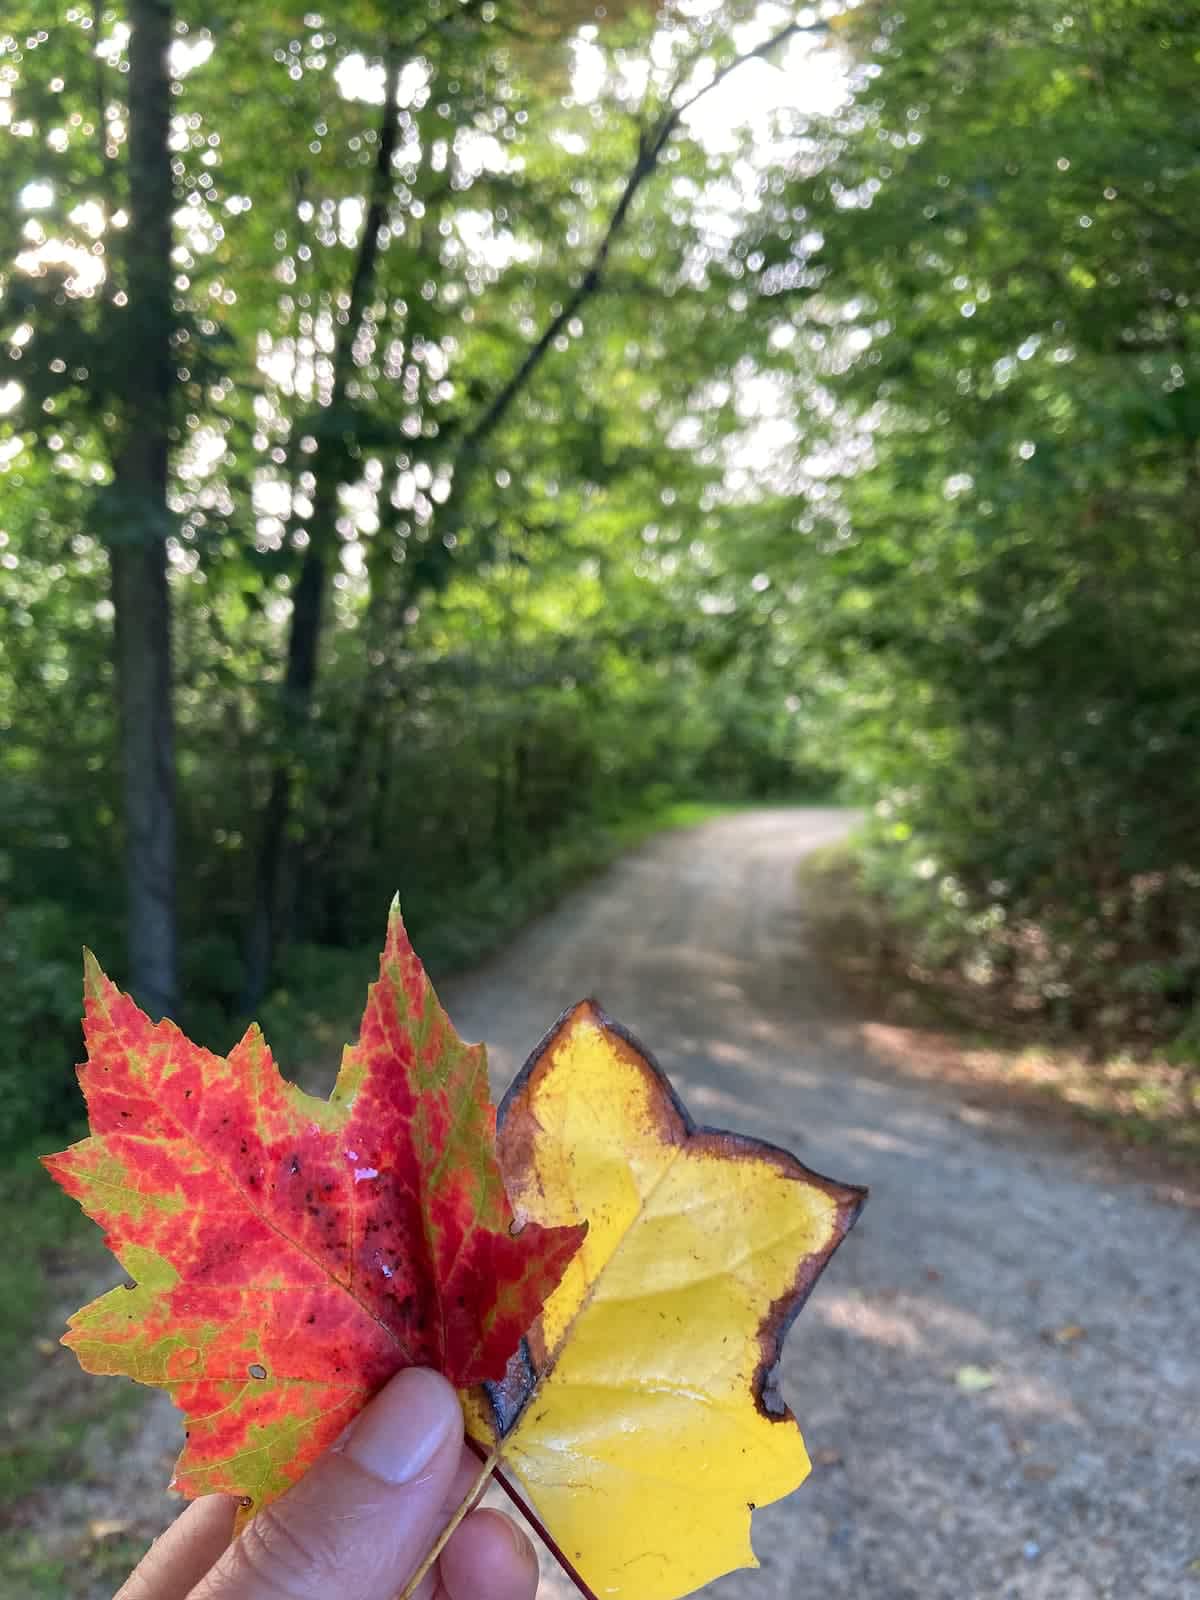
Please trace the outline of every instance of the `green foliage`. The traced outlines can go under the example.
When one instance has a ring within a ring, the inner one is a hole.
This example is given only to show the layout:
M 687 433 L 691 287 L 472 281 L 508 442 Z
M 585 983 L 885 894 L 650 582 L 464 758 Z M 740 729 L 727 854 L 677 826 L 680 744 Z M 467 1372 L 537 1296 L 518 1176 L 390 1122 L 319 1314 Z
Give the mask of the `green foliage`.
M 43 1272 L 47 1259 L 57 1253 L 60 1267 L 84 1259 L 93 1243 L 96 1262 L 103 1260 L 99 1239 L 75 1205 L 47 1184 L 37 1158 L 42 1145 L 9 1148 L 0 1164 L 0 1201 L 9 1216 L 21 1218 L 21 1226 L 10 1231 L 0 1270 L 0 1293 L 6 1310 L 0 1326 L 0 1360 L 8 1371 L 27 1356 L 33 1333 L 39 1328 L 48 1308 L 52 1279 Z M 72 1121 L 61 1126 L 65 1138 L 82 1136 L 85 1130 L 78 1122 L 78 1106 Z
M 653 815 L 679 796 L 763 797 L 811 780 L 786 697 L 793 673 L 772 648 L 748 570 L 716 556 L 740 514 L 724 488 L 725 452 L 745 430 L 735 377 L 766 330 L 733 306 L 708 192 L 754 154 L 737 130 L 721 150 L 704 148 L 671 111 L 704 85 L 704 60 L 731 65 L 747 19 L 740 3 L 658 25 L 640 8 L 612 7 L 602 27 L 531 8 L 447 0 L 398 11 L 353 0 L 318 18 L 213 0 L 176 21 L 170 160 L 174 182 L 170 526 L 123 471 L 128 363 L 146 312 L 127 292 L 131 8 L 21 7 L 0 26 L 0 156 L 11 201 L 0 220 L 0 631 L 0 731 L 7 761 L 0 791 L 0 1031 L 10 1048 L 0 1145 L 65 1115 L 77 1055 L 77 947 L 86 940 L 113 964 L 129 933 L 122 882 L 143 841 L 126 834 L 114 676 L 112 554 L 166 539 L 173 636 L 182 1023 L 218 1045 L 239 1025 L 271 831 L 283 836 L 283 865 L 269 895 L 279 955 L 267 1004 L 295 1057 L 312 1053 L 302 1031 L 338 1015 L 338 954 L 371 939 L 394 887 L 436 968 L 469 961 L 613 850 L 612 820 Z M 571 62 L 588 51 L 594 86 L 576 94 Z M 657 25 L 655 66 L 635 72 Z
M 836 117 L 814 124 L 788 195 L 807 232 L 799 246 L 763 237 L 765 305 L 780 307 L 815 348 L 829 408 L 820 499 L 799 522 L 813 553 L 801 568 L 814 605 L 808 637 L 824 668 L 825 732 L 874 810 L 866 867 L 913 929 L 921 961 L 954 960 L 1052 1018 L 1079 1027 L 1161 1036 L 1179 1028 L 1200 997 L 1200 833 L 1195 769 L 1200 716 L 1200 543 L 1200 413 L 1196 405 L 1197 104 L 1189 90 L 1200 26 L 1187 8 L 1113 0 L 1073 16 L 1042 0 L 954 8 L 919 0 L 899 13 L 868 5 L 850 17 L 854 98 Z
M 47 1181 L 36 1154 L 45 1149 L 44 1137 L 34 1147 L 18 1145 L 0 1153 L 0 1205 L 16 1225 L 9 1228 L 0 1268 L 0 1301 L 6 1310 L 0 1321 L 0 1358 L 13 1397 L 48 1356 L 35 1342 L 55 1309 L 55 1300 L 64 1274 L 100 1267 L 104 1254 L 101 1238 L 74 1203 Z M 15 1410 L 0 1423 L 0 1507 L 26 1492 L 37 1474 L 48 1477 L 77 1451 L 85 1423 L 65 1416 L 22 1416 Z M 0 1549 L 0 1580 L 18 1571 L 25 1578 L 24 1558 L 15 1544 L 10 1550 Z M 57 1122 L 65 1137 L 82 1136 L 85 1128 L 66 1121 L 60 1110 Z
M 1156 0 L 1107 0 L 1077 18 L 1042 0 L 973 7 L 862 5 L 823 24 L 804 8 L 718 6 L 707 16 L 610 6 L 605 18 L 459 0 L 391 10 L 353 0 L 320 19 L 213 0 L 176 23 L 170 527 L 121 474 L 126 373 L 138 322 L 118 248 L 129 181 L 126 8 L 19 6 L 0 29 L 0 155 L 11 201 L 0 217 L 0 739 L 0 1028 L 10 1045 L 0 1142 L 64 1113 L 74 1056 L 77 944 L 116 951 L 128 932 L 121 883 L 142 842 L 126 834 L 114 691 L 111 553 L 166 539 L 173 635 L 183 1019 L 200 1037 L 227 1040 L 253 984 L 255 911 L 271 905 L 279 994 L 305 999 L 373 930 L 394 886 L 438 965 L 465 962 L 609 849 L 609 824 L 697 793 L 739 799 L 826 792 L 843 772 L 874 813 L 867 869 L 901 906 L 926 959 L 969 969 L 1054 1021 L 1195 1041 L 1200 1003 L 1200 862 L 1194 769 L 1200 722 L 1200 411 L 1195 403 L 1196 20 Z M 814 61 L 850 92 L 830 113 L 759 112 L 757 87 L 804 81 Z M 744 77 L 757 130 L 708 126 L 714 99 L 678 109 L 726 66 Z M 765 47 L 789 15 L 803 35 Z
M 61 1126 L 78 1114 L 78 1106 L 69 1070 L 70 1062 L 81 1057 L 79 960 L 68 955 L 75 936 L 67 904 L 39 901 L 9 909 L 0 923 L 0 990 L 4 997 L 0 1019 L 13 1054 L 0 1103 L 0 1151 L 8 1148 L 36 1128 Z

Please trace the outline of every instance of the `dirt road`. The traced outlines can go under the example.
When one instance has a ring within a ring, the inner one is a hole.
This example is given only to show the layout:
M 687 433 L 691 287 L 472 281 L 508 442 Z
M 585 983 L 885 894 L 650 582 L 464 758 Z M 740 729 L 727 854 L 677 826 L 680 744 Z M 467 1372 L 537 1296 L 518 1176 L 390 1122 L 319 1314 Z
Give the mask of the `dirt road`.
M 865 1048 L 862 1027 L 806 952 L 804 911 L 794 882 L 797 858 L 845 829 L 844 813 L 795 809 L 742 815 L 653 841 L 533 928 L 479 972 L 444 987 L 443 998 L 465 1036 L 488 1038 L 499 1088 L 563 1007 L 590 992 L 659 1056 L 696 1117 L 786 1143 L 815 1169 L 872 1187 L 869 1207 L 789 1338 L 782 1381 L 818 1465 L 808 1484 L 787 1502 L 755 1514 L 755 1540 L 765 1573 L 732 1575 L 706 1591 L 725 1600 L 993 1600 L 1200 1599 L 1200 1219 L 1194 1211 L 1156 1204 L 1150 1192 L 1018 1118 L 966 1106 L 951 1092 L 894 1080 Z M 131 1515 L 148 1531 L 167 1508 L 159 1489 L 178 1439 L 172 1410 L 155 1404 L 109 1482 L 62 1492 L 59 1516 Z M 551 1579 L 547 1599 L 570 1592 Z

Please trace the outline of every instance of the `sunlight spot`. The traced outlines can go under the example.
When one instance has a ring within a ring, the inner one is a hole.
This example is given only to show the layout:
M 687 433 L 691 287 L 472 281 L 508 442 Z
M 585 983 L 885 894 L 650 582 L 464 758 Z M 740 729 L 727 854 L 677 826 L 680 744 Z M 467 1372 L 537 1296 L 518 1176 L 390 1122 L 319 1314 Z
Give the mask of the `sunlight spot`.
M 832 1298 L 827 1296 L 820 1304 L 820 1314 L 828 1325 L 881 1345 L 915 1355 L 923 1349 L 924 1340 L 912 1320 L 891 1307 L 885 1307 L 857 1297 L 843 1296 Z
M 54 202 L 54 189 L 52 184 L 43 180 L 35 180 L 25 185 L 19 193 L 19 203 L 25 210 L 37 210 L 49 208 Z
M 194 40 L 177 39 L 172 42 L 168 53 L 170 70 L 173 76 L 178 79 L 182 78 L 209 59 L 213 52 L 214 44 L 212 40 L 207 38 L 198 38 Z

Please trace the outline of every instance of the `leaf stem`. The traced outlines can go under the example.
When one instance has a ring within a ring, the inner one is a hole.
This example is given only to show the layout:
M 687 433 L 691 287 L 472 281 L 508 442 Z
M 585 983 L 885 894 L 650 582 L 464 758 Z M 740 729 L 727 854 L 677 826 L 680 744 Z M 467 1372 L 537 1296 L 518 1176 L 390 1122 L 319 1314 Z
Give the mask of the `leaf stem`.
M 493 1471 L 496 1483 L 514 1504 L 578 1591 L 583 1600 L 599 1600 L 586 1583 L 569 1559 L 538 1518 L 531 1507 L 516 1490 L 502 1473 L 493 1464 Z
M 413 1574 L 397 1600 L 411 1600 L 422 1580 L 432 1567 L 494 1473 L 501 1457 L 502 1446 L 498 1444 L 483 1462 L 480 1470 L 462 1502 L 444 1528 L 420 1565 Z

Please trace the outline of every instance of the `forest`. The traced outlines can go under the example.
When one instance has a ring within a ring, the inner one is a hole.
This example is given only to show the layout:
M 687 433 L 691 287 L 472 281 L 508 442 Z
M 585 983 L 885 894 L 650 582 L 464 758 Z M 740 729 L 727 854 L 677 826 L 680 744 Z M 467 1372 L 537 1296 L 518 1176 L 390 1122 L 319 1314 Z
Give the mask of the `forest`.
M 803 1276 L 752 1330 L 755 1418 L 794 1403 L 814 1470 L 802 1493 L 754 1515 L 763 1572 L 720 1581 L 725 1600 L 861 1594 L 941 1600 L 1123 1594 L 1173 1600 L 1196 1584 L 1196 1229 L 1200 1092 L 1200 7 L 1176 0 L 305 0 L 7 0 L 0 13 L 0 1039 L 0 1366 L 0 1598 L 106 1600 L 180 1509 L 167 1488 L 183 1428 L 164 1395 L 83 1372 L 59 1342 L 65 1318 L 118 1277 L 99 1233 L 35 1160 L 83 1134 L 80 946 L 147 1010 L 222 1057 L 256 1017 L 287 1077 L 322 1093 L 360 1012 L 393 896 L 463 1038 L 486 1039 L 496 1089 L 565 1006 L 591 993 L 670 1071 L 679 1106 L 872 1197 L 780 1359 L 777 1345 Z M 678 1471 L 688 1496 L 729 1476 L 707 1419 Z
M 321 13 L 258 0 L 15 3 L 0 23 L 0 1018 L 6 1043 L 0 1141 L 10 1147 L 73 1119 L 82 942 L 151 1009 L 221 1047 L 251 1011 L 300 1027 L 374 942 L 394 888 L 435 974 L 468 964 L 674 806 L 833 796 L 864 808 L 853 870 L 906 938 L 912 961 L 1053 1030 L 1200 1055 L 1200 407 L 1196 387 L 1200 16 L 1172 0 L 968 4 L 578 3 L 347 0 Z

